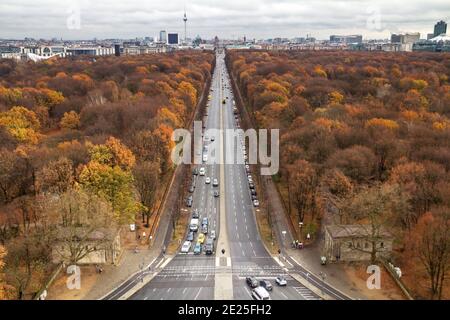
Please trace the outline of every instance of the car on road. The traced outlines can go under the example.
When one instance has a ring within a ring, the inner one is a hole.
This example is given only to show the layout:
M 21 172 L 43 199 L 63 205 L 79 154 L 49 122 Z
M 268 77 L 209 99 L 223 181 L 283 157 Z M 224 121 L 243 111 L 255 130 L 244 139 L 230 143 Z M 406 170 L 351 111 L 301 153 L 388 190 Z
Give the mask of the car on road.
M 191 193 L 193 193 L 195 190 L 195 186 L 196 185 L 192 184 L 189 189 L 188 191 Z
M 197 255 L 201 254 L 202 250 L 202 246 L 201 244 L 197 242 L 194 247 L 194 254 Z
M 182 246 L 181 251 L 181 253 L 188 253 L 190 249 L 192 244 L 191 243 L 190 241 L 185 241 Z
M 251 189 L 255 189 L 255 187 L 254 183 L 249 183 L 249 188 Z
M 256 197 L 257 193 L 255 189 L 251 189 L 251 195 L 255 195 Z
M 258 282 L 256 278 L 254 277 L 246 277 L 246 282 L 247 284 L 250 288 L 254 288 L 258 287 Z
M 209 155 L 205 154 L 203 156 L 203 160 L 202 158 L 203 162 L 207 162 L 208 160 L 208 156 Z
M 203 224 L 201 228 L 201 232 L 206 235 L 207 233 L 208 235 L 208 225 Z
M 262 287 L 258 287 L 253 290 L 252 291 L 252 297 L 256 300 L 270 300 L 270 296 L 266 289 Z
M 195 232 L 199 231 L 198 230 L 199 223 L 199 219 L 193 218 L 193 220 L 192 218 L 189 226 L 190 230 L 190 231 Z
M 214 197 L 218 198 L 219 196 L 220 198 L 220 194 L 218 190 L 215 190 L 214 193 Z
M 261 280 L 259 285 L 264 288 L 268 291 L 272 291 L 273 287 L 271 283 L 267 280 Z
M 193 175 L 198 175 L 199 173 L 199 172 L 198 168 L 194 168 L 193 171 Z
M 205 240 L 206 237 L 205 236 L 203 233 L 200 233 L 197 240 L 197 243 L 203 244 Z
M 215 137 L 213 135 L 211 138 L 212 143 L 213 142 L 215 141 Z
M 257 200 L 253 200 L 253 203 L 254 207 L 259 207 L 259 201 Z
M 192 213 L 192 218 L 195 219 L 199 219 L 199 211 L 198 209 L 194 209 Z
M 222 104 L 226 105 L 224 104 L 226 104 L 226 100 L 224 99 L 223 98 Z
M 215 230 L 211 230 L 210 234 L 209 235 L 210 238 L 214 240 L 216 239 L 216 231 Z
M 199 171 L 200 176 L 204 176 L 206 173 L 206 169 L 203 167 L 201 167 Z
M 219 185 L 218 179 L 215 178 L 213 181 L 213 187 L 218 187 Z
M 257 196 L 252 194 L 251 197 L 252 201 L 253 201 L 257 200 Z
M 275 281 L 278 286 L 287 286 L 287 282 L 285 278 L 281 276 L 277 276 L 276 280 Z
M 211 181 L 210 177 L 206 177 L 205 182 L 205 184 L 210 184 L 211 182 Z
M 194 239 L 194 231 L 193 233 L 192 231 L 188 233 L 188 235 L 186 239 L 186 241 L 191 241 L 191 243 Z
M 247 173 L 248 173 L 252 172 L 250 171 L 250 167 L 251 166 L 247 165 L 245 167 Z
M 214 240 L 210 238 L 209 238 L 206 240 L 206 244 L 204 246 L 204 250 L 206 255 L 210 255 L 214 253 Z
M 208 225 L 208 218 L 206 217 L 205 216 L 202 220 L 202 225 Z
M 192 207 L 193 201 L 193 197 L 191 196 L 189 196 L 186 201 L 187 208 L 188 207 Z

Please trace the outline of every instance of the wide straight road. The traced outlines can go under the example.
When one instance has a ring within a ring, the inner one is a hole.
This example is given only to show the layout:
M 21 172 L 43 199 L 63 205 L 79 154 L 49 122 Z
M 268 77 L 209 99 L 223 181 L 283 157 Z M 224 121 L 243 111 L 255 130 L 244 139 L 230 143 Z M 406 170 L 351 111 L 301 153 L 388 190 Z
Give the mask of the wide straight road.
M 228 252 L 228 258 L 226 271 L 221 270 L 221 248 L 217 247 L 214 256 L 194 255 L 192 247 L 188 254 L 179 253 L 171 260 L 162 256 L 152 268 L 159 273 L 146 285 L 130 298 L 138 300 L 198 300 L 215 298 L 215 276 L 217 271 L 231 273 L 233 290 L 232 298 L 238 300 L 252 299 L 250 290 L 245 281 L 245 276 L 255 276 L 258 280 L 265 279 L 272 282 L 274 289 L 271 293 L 271 299 L 309 300 L 320 299 L 314 293 L 289 276 L 288 271 L 295 268 L 291 263 L 275 261 L 264 248 L 257 229 L 250 192 L 242 147 L 243 137 L 238 135 L 234 140 L 235 148 L 231 148 L 232 140 L 225 135 L 221 136 L 213 129 L 236 129 L 238 121 L 233 113 L 234 96 L 231 89 L 230 80 L 225 64 L 223 53 L 218 53 L 212 82 L 211 95 L 206 120 L 205 130 L 200 153 L 195 152 L 195 156 L 202 157 L 207 145 L 208 162 L 197 166 L 206 168 L 206 175 L 193 177 L 196 186 L 193 196 L 194 200 L 192 208 L 186 208 L 190 214 L 194 208 L 200 210 L 200 222 L 203 217 L 208 217 L 210 231 L 214 229 L 219 239 L 220 223 L 226 223 Z M 225 205 L 225 221 L 219 221 L 220 198 L 214 198 L 214 191 L 220 189 L 212 186 L 212 179 L 218 179 L 223 191 L 221 195 Z M 234 153 L 241 160 L 235 164 L 219 164 L 220 153 L 219 148 L 223 145 L 224 155 Z M 277 287 L 273 279 L 282 274 L 288 282 L 287 287 Z M 220 165 L 224 171 L 224 181 L 220 181 Z M 211 178 L 211 184 L 205 184 L 206 177 Z

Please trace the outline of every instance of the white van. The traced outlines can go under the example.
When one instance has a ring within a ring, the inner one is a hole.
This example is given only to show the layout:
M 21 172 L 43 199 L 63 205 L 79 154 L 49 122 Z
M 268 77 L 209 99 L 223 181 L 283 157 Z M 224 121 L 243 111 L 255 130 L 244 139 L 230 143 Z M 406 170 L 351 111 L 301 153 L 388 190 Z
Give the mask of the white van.
M 197 232 L 198 230 L 199 223 L 199 219 L 191 219 L 190 226 L 189 224 L 190 230 L 190 231 Z
M 268 291 L 264 288 L 260 286 L 252 290 L 252 297 L 256 300 L 271 300 Z

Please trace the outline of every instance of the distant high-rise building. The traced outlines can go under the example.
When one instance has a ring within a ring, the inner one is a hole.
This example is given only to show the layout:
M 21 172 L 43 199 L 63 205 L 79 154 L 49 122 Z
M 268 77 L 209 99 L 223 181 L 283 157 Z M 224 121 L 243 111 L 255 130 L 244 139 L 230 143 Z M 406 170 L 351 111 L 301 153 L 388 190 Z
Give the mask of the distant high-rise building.
M 115 44 L 114 47 L 115 52 L 115 56 L 118 57 L 120 56 L 120 44 Z
M 179 37 L 178 33 L 168 33 L 167 38 L 168 39 L 167 42 L 170 46 L 171 45 L 179 44 Z
M 167 32 L 165 30 L 161 30 L 160 32 L 159 39 L 160 42 L 167 43 Z
M 438 22 L 437 22 L 434 27 L 434 37 L 438 36 L 442 34 L 446 34 L 447 30 L 447 23 L 442 20 Z

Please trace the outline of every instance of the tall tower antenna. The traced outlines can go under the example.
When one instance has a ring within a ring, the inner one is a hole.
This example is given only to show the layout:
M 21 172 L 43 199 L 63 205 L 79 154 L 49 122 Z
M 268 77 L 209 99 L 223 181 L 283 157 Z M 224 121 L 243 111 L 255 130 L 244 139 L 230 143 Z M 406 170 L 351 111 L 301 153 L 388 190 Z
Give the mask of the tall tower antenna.
M 184 17 L 183 19 L 184 23 L 185 35 L 184 39 L 187 44 L 187 21 L 188 21 L 186 13 L 186 7 L 185 5 L 184 13 Z

